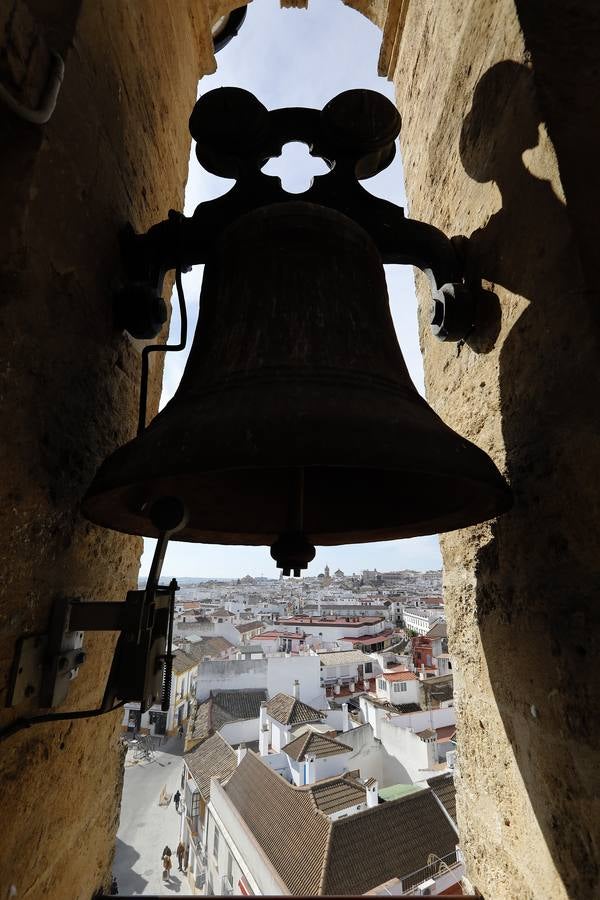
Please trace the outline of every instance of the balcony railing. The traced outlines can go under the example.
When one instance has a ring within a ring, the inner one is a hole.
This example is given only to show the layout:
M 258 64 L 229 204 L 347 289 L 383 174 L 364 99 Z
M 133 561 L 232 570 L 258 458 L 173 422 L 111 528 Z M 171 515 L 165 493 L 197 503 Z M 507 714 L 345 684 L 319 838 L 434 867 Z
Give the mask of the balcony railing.
M 453 868 L 458 866 L 460 861 L 455 850 L 445 856 L 434 860 L 427 865 L 401 878 L 403 895 L 409 893 L 415 889 L 418 885 L 429 879 L 433 879 L 447 873 Z

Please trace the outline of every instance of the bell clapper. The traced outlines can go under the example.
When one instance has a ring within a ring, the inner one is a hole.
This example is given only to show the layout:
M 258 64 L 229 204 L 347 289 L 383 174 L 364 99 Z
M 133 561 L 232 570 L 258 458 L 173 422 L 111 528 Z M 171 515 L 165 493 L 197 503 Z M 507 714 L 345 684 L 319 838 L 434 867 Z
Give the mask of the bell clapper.
M 289 529 L 280 535 L 277 540 L 271 547 L 271 556 L 276 562 L 277 566 L 283 570 L 282 575 L 287 576 L 293 573 L 294 577 L 300 577 L 301 572 L 315 557 L 316 549 L 308 540 L 303 530 L 304 508 L 304 467 L 291 470 L 289 506 Z

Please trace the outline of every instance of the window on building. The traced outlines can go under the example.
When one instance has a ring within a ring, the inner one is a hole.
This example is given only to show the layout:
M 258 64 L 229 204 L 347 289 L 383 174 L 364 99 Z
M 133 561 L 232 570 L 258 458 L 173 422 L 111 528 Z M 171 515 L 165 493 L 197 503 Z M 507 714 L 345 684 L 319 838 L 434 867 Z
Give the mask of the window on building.
M 227 872 L 227 876 L 231 884 L 233 884 L 233 857 L 230 851 L 228 853 Z
M 394 692 L 406 692 L 407 688 L 407 684 L 404 682 L 395 682 L 394 685 Z
M 220 834 L 218 828 L 215 826 L 214 830 L 213 847 L 213 854 L 216 860 L 218 857 L 219 842 Z
M 386 683 L 384 679 L 378 679 L 378 688 L 383 691 L 387 690 L 386 689 Z
M 370 662 L 365 662 L 364 665 L 364 672 L 367 673 L 372 673 L 372 663 Z

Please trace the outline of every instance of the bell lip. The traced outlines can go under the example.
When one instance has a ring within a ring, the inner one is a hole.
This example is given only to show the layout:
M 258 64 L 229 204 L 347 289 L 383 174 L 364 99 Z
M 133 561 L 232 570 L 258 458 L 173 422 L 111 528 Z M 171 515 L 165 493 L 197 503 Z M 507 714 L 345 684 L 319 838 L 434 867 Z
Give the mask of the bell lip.
M 471 504 L 467 503 L 445 514 L 446 523 L 444 528 L 432 528 L 434 518 L 439 520 L 442 516 L 431 516 L 403 525 L 388 525 L 381 528 L 357 530 L 319 532 L 306 528 L 306 538 L 317 546 L 331 546 L 407 539 L 438 534 L 444 534 L 492 521 L 510 510 L 515 502 L 509 485 L 490 459 L 490 467 L 496 472 L 495 484 L 490 480 L 460 478 L 465 486 L 471 481 L 473 488 L 479 495 Z M 109 511 L 113 504 L 111 500 L 123 508 L 123 490 L 134 491 L 143 491 L 143 485 L 112 488 L 109 492 L 93 491 L 94 483 L 81 503 L 82 514 L 93 524 L 133 536 L 151 538 L 159 538 L 159 533 L 152 525 L 149 519 L 140 520 L 140 514 L 129 511 L 129 524 L 122 523 L 116 528 Z M 270 546 L 280 535 L 280 531 L 248 532 L 230 530 L 192 527 L 183 527 L 174 539 L 181 542 L 215 544 L 226 546 Z M 397 473 L 402 470 L 388 467 L 377 470 L 381 472 Z M 217 475 L 240 470 L 223 469 L 209 473 Z M 428 473 L 415 471 L 413 476 L 422 477 Z M 356 468 L 337 465 L 337 470 Z M 481 499 L 481 490 L 487 492 L 487 498 Z M 327 467 L 305 466 L 307 470 Z M 449 478 L 456 478 L 455 473 L 447 473 Z M 135 520 L 141 522 L 136 527 Z

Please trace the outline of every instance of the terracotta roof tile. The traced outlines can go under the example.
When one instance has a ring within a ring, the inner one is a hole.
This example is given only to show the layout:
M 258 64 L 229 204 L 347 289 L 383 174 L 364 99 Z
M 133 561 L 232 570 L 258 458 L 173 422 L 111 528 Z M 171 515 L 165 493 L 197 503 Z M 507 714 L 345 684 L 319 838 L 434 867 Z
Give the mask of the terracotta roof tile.
M 212 732 L 210 712 L 211 701 L 207 700 L 201 703 L 197 703 L 193 708 L 188 721 L 185 739 L 185 748 L 190 749 L 206 739 Z
M 173 664 L 173 671 L 177 674 L 181 674 L 198 666 L 198 660 L 179 649 L 176 649 L 174 653 Z
M 278 693 L 268 701 L 267 708 L 268 714 L 279 723 L 293 725 L 314 721 L 325 718 L 324 714 L 299 700 L 285 693 Z
M 233 773 L 237 764 L 237 755 L 228 743 L 217 733 L 209 737 L 193 750 L 184 754 L 184 759 L 194 779 L 203 798 L 207 801 L 210 797 L 210 785 L 211 777 L 217 777 L 223 780 Z
M 186 750 L 192 748 L 218 730 L 227 722 L 258 718 L 260 711 L 260 704 L 266 700 L 266 691 L 262 689 L 250 690 L 226 691 L 211 692 L 211 696 L 207 700 L 195 704 L 189 719 L 185 741 Z
M 186 653 L 200 662 L 207 657 L 219 657 L 234 645 L 226 639 L 219 636 L 212 637 L 203 637 L 200 641 L 186 644 Z
M 330 820 L 317 806 L 308 790 L 294 788 L 249 750 L 225 787 L 225 792 L 292 894 L 299 895 L 318 894 L 322 867 L 326 852 L 330 828 Z
M 220 616 L 235 617 L 235 614 L 223 607 L 218 608 L 210 611 L 209 614 L 211 617 Z
M 366 793 L 363 787 L 345 778 L 336 779 L 319 782 L 312 786 L 310 791 L 319 810 L 328 815 L 335 813 L 353 806 L 366 803 Z
M 353 748 L 336 740 L 312 731 L 307 731 L 294 740 L 287 744 L 283 749 L 287 756 L 299 762 L 303 761 L 307 754 L 314 754 L 317 758 L 321 758 L 351 752 Z
M 363 893 L 392 878 L 402 878 L 426 865 L 430 852 L 442 857 L 455 850 L 458 838 L 455 831 L 430 791 L 422 791 L 368 809 L 351 816 L 333 821 L 328 859 L 326 861 L 320 893 L 342 895 Z M 369 853 L 364 852 L 365 845 L 369 847 Z
M 435 730 L 430 729 L 426 729 L 419 732 L 416 732 L 416 736 L 423 740 L 430 740 L 435 738 L 436 734 Z
M 418 680 L 417 676 L 412 672 L 406 671 L 397 672 L 383 673 L 380 677 L 384 678 L 387 682 L 409 681 L 413 681 Z
M 454 823 L 456 823 L 456 793 L 454 781 L 452 774 L 448 773 L 431 778 L 426 781 L 428 785 L 439 801 L 443 806 Z
M 234 771 L 224 789 L 233 804 L 291 893 L 297 895 L 359 895 L 392 878 L 401 878 L 426 865 L 430 852 L 442 857 L 454 850 L 457 842 L 456 833 L 431 791 L 426 790 L 335 820 L 330 820 L 318 803 L 327 806 L 326 792 L 337 783 L 348 779 L 335 779 L 307 788 L 298 788 L 288 783 L 250 750 Z M 351 795 L 345 787 L 342 792 L 347 798 Z
M 223 723 L 227 721 L 235 721 L 258 718 L 260 714 L 261 703 L 267 701 L 267 691 L 263 689 L 246 690 L 211 691 L 213 726 L 217 730 L 221 725 L 217 723 L 217 717 L 223 718 Z
M 436 728 L 436 734 L 438 742 L 445 742 L 449 740 L 454 740 L 456 733 L 456 725 L 449 725 Z
M 259 621 L 253 621 L 245 623 L 239 623 L 234 626 L 238 632 L 243 633 L 264 627 L 263 622 Z
M 443 621 L 439 622 L 432 626 L 426 634 L 426 637 L 431 638 L 447 638 L 447 623 Z
M 377 633 L 358 636 L 343 636 L 337 639 L 340 642 L 352 642 L 357 644 L 366 645 L 377 643 L 390 637 L 394 633 L 393 629 L 387 629 Z

